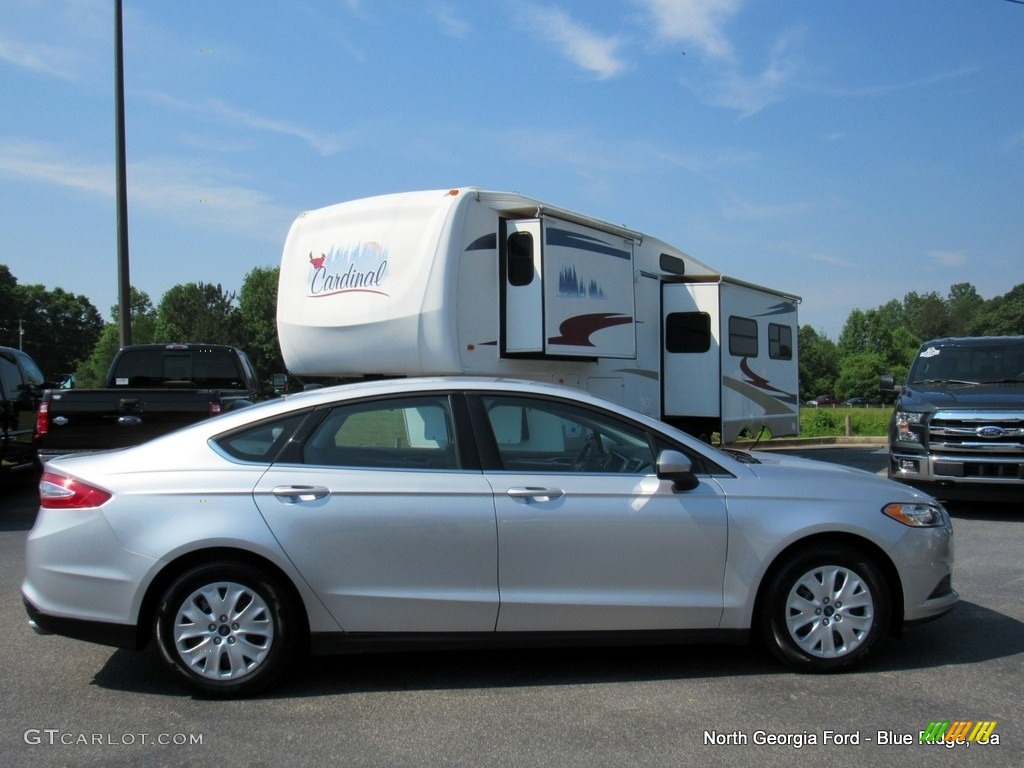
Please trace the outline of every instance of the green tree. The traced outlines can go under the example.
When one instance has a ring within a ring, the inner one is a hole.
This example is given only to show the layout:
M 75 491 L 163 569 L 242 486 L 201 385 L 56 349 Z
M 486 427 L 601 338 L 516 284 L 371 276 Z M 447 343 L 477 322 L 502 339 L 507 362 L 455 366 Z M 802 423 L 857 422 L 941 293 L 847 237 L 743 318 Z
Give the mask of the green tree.
M 102 317 L 93 304 L 85 297 L 56 288 L 51 290 L 41 285 L 16 285 L 12 292 L 18 315 L 24 327 L 23 347 L 34 359 L 46 375 L 51 378 L 73 371 L 99 338 L 103 325 Z
M 279 267 L 267 268 L 256 267 L 246 275 L 241 289 L 239 306 L 242 329 L 242 346 L 250 357 L 259 374 L 264 377 L 285 371 L 277 333 L 276 313 Z
M 804 325 L 798 329 L 798 352 L 800 391 L 801 402 L 823 394 L 830 394 L 834 391 L 839 372 L 839 356 L 836 344 L 824 335 L 817 332 L 809 325 Z
M 1019 335 L 1024 334 L 1024 284 L 1019 284 L 1005 294 L 986 301 L 974 316 L 969 326 L 971 335 Z
M 156 341 L 170 343 L 211 343 L 239 345 L 241 337 L 241 317 L 236 305 L 237 297 L 233 292 L 225 292 L 220 284 L 215 285 L 201 282 L 175 285 L 164 294 L 158 306 L 154 333 Z
M 76 386 L 84 388 L 100 387 L 104 384 L 109 366 L 120 346 L 119 314 L 119 306 L 114 305 L 110 312 L 113 321 L 105 325 L 88 358 L 81 362 L 75 370 Z M 130 307 L 132 315 L 133 342 L 139 344 L 148 343 L 154 340 L 156 313 L 149 296 L 132 286 L 130 296 Z
M 14 292 L 17 285 L 17 279 L 5 264 L 0 264 L 0 346 L 18 347 L 19 337 L 19 320 L 15 303 Z
M 913 335 L 922 340 L 941 337 L 947 334 L 947 329 L 949 325 L 948 304 L 936 291 L 922 295 L 912 292 L 906 294 L 903 300 L 903 314 L 906 327 Z
M 969 336 L 971 324 L 985 302 L 971 283 L 959 283 L 951 286 L 946 302 L 948 320 L 947 333 L 952 336 Z

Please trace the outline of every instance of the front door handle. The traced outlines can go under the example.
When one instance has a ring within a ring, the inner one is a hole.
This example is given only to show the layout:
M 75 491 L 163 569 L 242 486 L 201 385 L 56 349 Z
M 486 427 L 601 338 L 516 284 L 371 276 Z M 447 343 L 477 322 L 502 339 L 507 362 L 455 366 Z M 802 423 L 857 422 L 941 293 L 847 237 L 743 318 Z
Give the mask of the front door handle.
M 307 502 L 326 497 L 330 494 L 330 489 L 322 486 L 299 485 L 275 486 L 271 492 L 274 496 L 287 500 L 291 500 L 290 503 L 300 502 L 298 501 Z
M 516 488 L 510 488 L 507 492 L 507 496 L 518 499 L 524 499 L 527 501 L 535 501 L 543 503 L 562 497 L 565 494 L 563 490 L 555 488 L 531 487 L 520 487 Z

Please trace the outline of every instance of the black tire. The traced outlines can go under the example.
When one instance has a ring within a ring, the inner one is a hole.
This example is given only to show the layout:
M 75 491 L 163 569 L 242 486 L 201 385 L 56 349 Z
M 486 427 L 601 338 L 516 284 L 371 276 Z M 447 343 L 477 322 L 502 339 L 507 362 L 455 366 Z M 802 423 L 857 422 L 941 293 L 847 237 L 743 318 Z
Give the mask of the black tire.
M 205 696 L 221 698 L 238 697 L 252 694 L 275 682 L 289 665 L 294 654 L 298 624 L 281 585 L 261 570 L 247 564 L 232 562 L 214 562 L 192 568 L 175 580 L 161 598 L 156 611 L 154 634 L 162 660 L 188 688 Z
M 850 668 L 860 663 L 888 633 L 891 618 L 890 589 L 876 564 L 859 550 L 843 546 L 830 546 L 816 551 L 794 555 L 773 572 L 763 591 L 759 619 L 761 636 L 773 654 L 794 669 L 809 672 L 830 672 Z

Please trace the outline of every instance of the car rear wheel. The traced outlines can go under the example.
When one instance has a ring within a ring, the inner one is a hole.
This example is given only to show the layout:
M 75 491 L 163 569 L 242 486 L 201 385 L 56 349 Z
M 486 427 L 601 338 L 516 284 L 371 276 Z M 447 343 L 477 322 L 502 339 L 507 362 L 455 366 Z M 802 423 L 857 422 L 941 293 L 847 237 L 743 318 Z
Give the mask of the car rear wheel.
M 813 553 L 797 555 L 781 566 L 767 584 L 762 603 L 761 632 L 771 651 L 791 667 L 812 672 L 834 671 L 858 664 L 887 633 L 890 619 L 889 589 L 877 566 L 860 551 L 846 547 L 831 547 Z
M 165 592 L 158 606 L 154 632 L 161 657 L 171 670 L 192 689 L 209 696 L 224 697 L 248 695 L 274 682 L 283 672 L 290 660 L 294 649 L 295 622 L 278 583 L 262 571 L 247 564 L 222 562 L 202 565 L 185 572 Z

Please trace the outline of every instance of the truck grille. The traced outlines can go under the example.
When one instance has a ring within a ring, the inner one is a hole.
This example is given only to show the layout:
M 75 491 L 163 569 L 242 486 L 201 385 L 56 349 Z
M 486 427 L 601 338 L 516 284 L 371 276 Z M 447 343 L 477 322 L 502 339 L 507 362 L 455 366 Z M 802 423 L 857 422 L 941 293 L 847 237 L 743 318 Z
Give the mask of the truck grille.
M 991 457 L 1024 458 L 1024 412 L 985 412 L 937 411 L 932 417 L 929 427 L 929 445 L 932 450 L 947 453 L 963 453 Z

